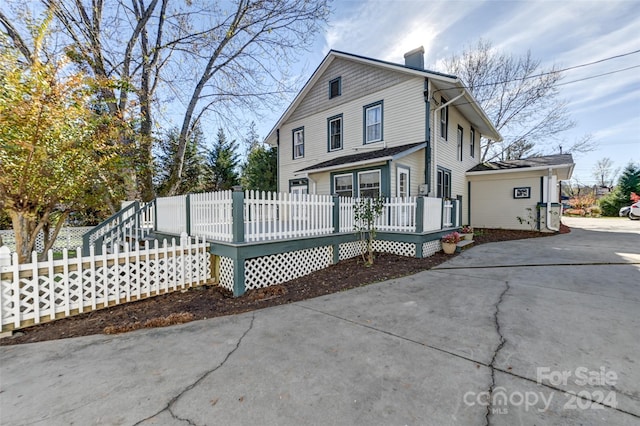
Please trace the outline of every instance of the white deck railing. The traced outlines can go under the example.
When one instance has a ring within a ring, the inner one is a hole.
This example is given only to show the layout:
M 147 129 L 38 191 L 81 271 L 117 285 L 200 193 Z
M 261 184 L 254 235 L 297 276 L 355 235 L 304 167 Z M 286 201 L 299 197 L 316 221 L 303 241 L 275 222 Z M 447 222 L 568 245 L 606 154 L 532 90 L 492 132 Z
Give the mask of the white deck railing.
M 245 227 L 244 231 L 246 241 L 255 241 L 281 239 L 327 234 L 334 232 L 332 211 L 333 207 L 333 200 L 331 196 L 307 194 L 276 193 L 271 192 L 246 191 L 244 201 L 244 217 Z
M 156 219 L 156 228 L 157 232 L 171 234 L 179 235 L 183 232 L 187 232 L 186 211 L 186 195 L 157 198 L 156 203 L 157 212 L 158 212 Z
M 245 191 L 239 199 L 243 199 L 242 214 L 244 221 L 244 241 L 249 242 L 283 239 L 329 234 L 334 233 L 334 200 L 332 196 L 324 195 Z M 226 241 L 234 241 L 234 226 L 233 222 L 234 196 L 233 191 L 222 191 L 181 196 L 157 198 L 157 232 L 179 235 L 183 232 L 203 236 L 211 240 Z M 376 221 L 377 230 L 384 232 L 416 232 L 417 228 L 416 212 L 418 205 L 418 197 L 385 198 L 382 215 Z M 457 200 L 449 200 L 443 203 L 441 198 L 424 197 L 423 232 L 428 232 L 456 226 L 458 220 L 453 213 L 458 211 L 454 206 Z M 338 197 L 339 205 L 337 213 L 339 221 L 339 232 L 345 233 L 354 232 L 354 207 L 358 200 L 350 197 Z M 189 210 L 189 222 L 185 216 Z
M 212 240 L 227 241 L 231 241 L 233 236 L 232 205 L 232 191 L 225 191 L 191 194 L 189 199 L 190 203 L 190 214 L 191 234 L 205 237 Z

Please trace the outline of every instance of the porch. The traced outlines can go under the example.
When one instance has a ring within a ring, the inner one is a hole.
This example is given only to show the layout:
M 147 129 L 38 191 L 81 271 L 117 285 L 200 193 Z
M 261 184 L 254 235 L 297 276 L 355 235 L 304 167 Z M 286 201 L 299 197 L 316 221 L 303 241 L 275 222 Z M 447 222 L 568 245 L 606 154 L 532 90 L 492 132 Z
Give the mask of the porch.
M 362 253 L 364 248 L 354 230 L 354 208 L 359 200 L 347 197 L 307 194 L 273 193 L 235 190 L 158 198 L 147 204 L 134 203 L 83 236 L 85 246 L 108 247 L 124 242 L 142 244 L 149 239 L 200 237 L 209 241 L 212 258 L 212 274 L 220 285 L 240 296 L 247 290 L 277 284 L 301 276 Z M 425 197 L 385 198 L 382 215 L 376 221 L 377 234 L 374 250 L 414 257 L 427 257 L 440 250 L 440 236 L 461 225 L 460 201 Z

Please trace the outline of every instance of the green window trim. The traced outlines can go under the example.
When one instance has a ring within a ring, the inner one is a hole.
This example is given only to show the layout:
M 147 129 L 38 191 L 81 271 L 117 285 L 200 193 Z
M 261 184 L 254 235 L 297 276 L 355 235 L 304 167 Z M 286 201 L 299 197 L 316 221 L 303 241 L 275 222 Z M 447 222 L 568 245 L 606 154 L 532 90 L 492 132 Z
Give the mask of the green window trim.
M 342 88 L 341 81 L 341 77 L 337 77 L 329 81 L 329 99 L 333 99 L 333 98 L 341 96 Z
M 294 160 L 297 159 L 304 158 L 304 126 L 292 129 L 292 157 Z M 301 134 L 301 143 L 296 143 L 300 141 L 296 139 L 297 134 Z M 301 147 L 298 154 L 297 147 Z
M 383 100 L 382 100 L 363 106 L 363 145 L 380 142 L 384 140 L 384 109 Z M 368 123 L 368 113 L 371 109 L 372 113 L 377 107 L 380 110 L 379 115 L 379 121 L 374 122 L 371 124 Z M 377 131 L 373 127 L 372 130 L 375 133 L 371 139 L 369 139 L 369 127 L 378 126 L 379 124 L 379 130 Z
M 327 151 L 332 152 L 342 150 L 344 147 L 344 125 L 343 114 L 338 114 L 327 119 Z M 332 148 L 332 138 L 335 134 L 332 134 L 332 123 L 339 121 L 339 128 L 340 126 L 339 135 L 339 140 L 340 144 L 339 147 Z
M 335 195 L 334 177 L 337 176 L 351 174 L 353 177 L 353 187 L 354 197 L 357 196 L 357 188 L 359 188 L 358 175 L 359 173 L 364 172 L 378 170 L 380 171 L 380 195 L 383 197 L 391 197 L 391 181 L 390 172 L 391 168 L 388 161 L 386 164 L 361 168 L 349 169 L 337 171 L 330 173 L 330 193 Z

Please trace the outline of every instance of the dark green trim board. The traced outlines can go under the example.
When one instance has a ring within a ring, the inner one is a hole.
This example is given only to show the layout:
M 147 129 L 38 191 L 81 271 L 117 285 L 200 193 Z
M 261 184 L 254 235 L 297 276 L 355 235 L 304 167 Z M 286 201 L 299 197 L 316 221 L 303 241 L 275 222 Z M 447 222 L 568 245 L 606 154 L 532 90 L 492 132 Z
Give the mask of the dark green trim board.
M 468 213 L 467 211 L 468 220 L 467 224 L 471 226 L 471 207 L 472 209 L 471 200 L 471 181 L 468 181 L 467 184 L 468 204 Z
M 541 204 L 544 200 L 544 178 L 542 175 L 540 178 L 540 202 Z
M 277 186 L 276 184 L 277 191 L 281 191 L 280 184 L 280 163 L 281 165 L 280 157 L 281 153 L 280 144 L 280 129 L 276 129 L 276 136 L 277 154 L 276 159 L 277 157 L 277 168 L 276 172 L 277 178 Z
M 232 220 L 233 228 L 232 226 L 233 238 L 233 242 L 243 242 L 245 238 L 244 233 L 244 193 L 240 190 L 234 190 L 232 194 Z
M 191 231 L 190 204 L 190 194 L 186 194 L 185 207 L 185 219 L 186 231 L 187 235 L 191 235 Z

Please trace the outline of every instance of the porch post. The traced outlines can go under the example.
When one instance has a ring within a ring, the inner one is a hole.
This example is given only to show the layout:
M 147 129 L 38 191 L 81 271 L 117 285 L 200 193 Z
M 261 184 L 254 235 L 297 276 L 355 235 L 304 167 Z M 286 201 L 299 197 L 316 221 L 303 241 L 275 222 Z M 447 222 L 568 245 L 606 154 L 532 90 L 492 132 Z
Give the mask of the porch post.
M 240 243 L 245 242 L 244 227 L 244 216 L 243 212 L 244 208 L 244 193 L 241 186 L 234 186 L 232 196 L 232 219 L 233 241 L 235 243 Z
M 424 197 L 419 195 L 416 199 L 416 208 L 415 212 L 416 216 L 415 220 L 416 228 L 416 233 L 424 233 Z
M 188 236 L 191 236 L 191 228 L 190 207 L 190 194 L 186 194 L 185 205 L 185 214 L 186 232 Z

